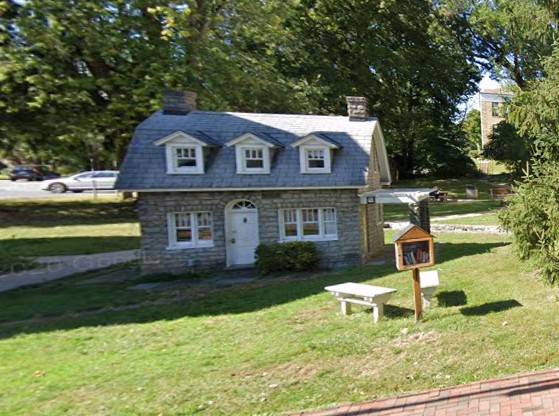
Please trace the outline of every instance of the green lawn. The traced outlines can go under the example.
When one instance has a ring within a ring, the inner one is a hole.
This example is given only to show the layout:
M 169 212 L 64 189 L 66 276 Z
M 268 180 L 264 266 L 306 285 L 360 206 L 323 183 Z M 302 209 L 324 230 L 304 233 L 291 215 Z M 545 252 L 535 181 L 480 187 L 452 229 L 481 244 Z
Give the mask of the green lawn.
M 179 289 L 144 293 L 125 289 L 134 282 L 78 285 L 92 274 L 70 278 L 35 288 L 22 289 L 0 295 L 3 312 L 0 321 L 0 414 L 19 415 L 227 415 L 271 414 L 333 406 L 340 403 L 360 401 L 559 366 L 557 319 L 559 312 L 558 292 L 540 283 L 528 267 L 512 255 L 508 237 L 492 235 L 435 234 L 438 247 L 437 262 L 441 283 L 433 308 L 418 325 L 413 322 L 411 272 L 396 272 L 394 265 L 360 267 L 300 280 L 270 279 L 213 293 L 188 293 Z M 355 305 L 353 316 L 341 316 L 338 303 L 322 287 L 346 281 L 364 282 L 398 289 L 386 309 L 386 318 L 373 326 L 370 313 Z M 76 317 L 69 314 L 159 298 L 162 304 L 142 306 L 120 312 L 108 311 Z M 60 317 L 54 320 L 24 322 L 10 325 L 10 321 L 43 316 Z
M 462 225 L 478 225 L 497 226 L 501 225 L 498 216 L 498 212 L 490 212 L 492 213 L 483 214 L 476 216 L 460 218 L 439 220 L 432 219 L 432 224 L 439 224 Z
M 22 263 L 22 258 L 55 255 L 85 254 L 115 251 L 139 248 L 139 228 L 134 202 L 123 202 L 113 197 L 94 200 L 74 199 L 54 200 L 40 199 L 34 200 L 2 201 L 0 208 L 0 270 Z
M 486 199 L 490 199 L 489 189 L 496 186 L 511 183 L 509 178 L 505 175 L 493 175 L 495 176 L 490 176 L 485 179 L 463 178 L 464 179 L 435 179 L 425 178 L 409 180 L 403 180 L 393 184 L 393 188 L 430 188 L 437 186 L 443 191 L 449 192 L 449 198 L 467 199 L 466 187 L 472 185 L 478 188 L 480 200 Z
M 431 217 L 454 215 L 460 215 L 464 214 L 485 212 L 499 209 L 500 205 L 498 201 L 484 200 L 473 200 L 465 202 L 432 203 L 430 206 L 430 213 Z M 385 221 L 390 221 L 405 220 L 409 219 L 409 209 L 407 205 L 403 204 L 386 204 L 384 207 L 384 217 Z

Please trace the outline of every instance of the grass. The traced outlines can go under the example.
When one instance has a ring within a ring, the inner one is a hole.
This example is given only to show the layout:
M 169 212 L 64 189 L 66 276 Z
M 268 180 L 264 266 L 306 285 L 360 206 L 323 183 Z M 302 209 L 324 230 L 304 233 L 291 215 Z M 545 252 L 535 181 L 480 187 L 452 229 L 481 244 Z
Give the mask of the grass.
M 473 200 L 465 202 L 432 203 L 430 206 L 430 215 L 433 217 L 453 215 L 458 215 L 474 213 L 481 213 L 499 209 L 500 205 L 498 201 L 484 200 Z M 405 220 L 409 219 L 409 209 L 407 205 L 386 204 L 384 207 L 384 217 L 385 221 L 390 221 Z
M 0 252 L 5 254 L 0 257 L 0 267 L 8 271 L 14 264 L 22 264 L 26 257 L 85 254 L 125 250 L 139 248 L 139 227 L 134 202 L 123 202 L 113 197 L 94 200 L 75 199 L 53 200 L 46 199 L 28 200 L 15 200 L 1 201 L 0 214 Z
M 267 279 L 226 290 L 200 294 L 178 290 L 142 293 L 124 289 L 135 281 L 82 285 L 78 284 L 85 276 L 65 279 L 52 284 L 0 294 L 3 312 L 0 328 L 0 413 L 14 415 L 185 415 L 196 414 L 219 415 L 277 414 L 395 395 L 558 366 L 556 318 L 559 313 L 558 293 L 535 278 L 531 270 L 511 253 L 510 240 L 502 235 L 436 234 L 438 246 L 437 262 L 441 283 L 433 308 L 418 325 L 413 322 L 411 272 L 397 272 L 393 264 L 360 267 L 301 280 Z M 353 316 L 340 316 L 338 303 L 322 287 L 350 280 L 398 289 L 386 309 L 386 318 L 373 326 L 370 313 L 356 306 Z M 160 299 L 162 304 L 70 317 L 69 312 L 86 311 L 117 303 L 137 302 Z M 59 319 L 6 325 L 12 320 L 43 315 Z M 189 300 L 171 301 L 188 294 Z
M 478 188 L 479 194 L 479 199 L 490 199 L 489 188 L 502 184 L 511 184 L 510 179 L 505 175 L 492 175 L 482 179 L 471 178 L 455 179 L 436 179 L 424 178 L 409 180 L 403 180 L 393 184 L 393 188 L 406 188 L 410 187 L 427 188 L 431 188 L 437 185 L 443 191 L 449 192 L 449 198 L 467 199 L 466 186 L 472 185 Z
M 498 216 L 498 212 L 490 212 L 492 213 L 482 214 L 478 216 L 469 217 L 452 219 L 436 220 L 437 219 L 431 221 L 436 224 L 441 223 L 453 225 L 478 225 L 497 226 L 501 226 Z

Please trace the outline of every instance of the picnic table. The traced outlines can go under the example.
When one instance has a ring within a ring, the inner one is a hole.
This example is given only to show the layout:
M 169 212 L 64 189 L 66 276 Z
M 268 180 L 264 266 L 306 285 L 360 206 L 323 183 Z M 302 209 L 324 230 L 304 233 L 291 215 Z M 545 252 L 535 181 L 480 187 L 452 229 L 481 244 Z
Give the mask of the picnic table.
M 433 202 L 440 202 L 444 203 L 448 202 L 448 191 L 439 191 L 438 193 L 438 197 L 437 197 L 430 195 L 430 201 Z
M 341 313 L 348 316 L 351 312 L 351 305 L 352 303 L 373 307 L 373 322 L 377 323 L 379 319 L 384 313 L 384 305 L 397 290 L 395 289 L 356 283 L 348 282 L 344 283 L 325 287 L 324 289 L 332 293 L 341 304 Z

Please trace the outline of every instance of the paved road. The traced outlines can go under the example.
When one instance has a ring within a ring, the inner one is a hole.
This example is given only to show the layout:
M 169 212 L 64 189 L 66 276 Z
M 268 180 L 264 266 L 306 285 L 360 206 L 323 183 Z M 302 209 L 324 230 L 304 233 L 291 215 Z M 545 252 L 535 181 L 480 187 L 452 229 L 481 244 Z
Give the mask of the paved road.
M 32 182 L 20 181 L 12 182 L 8 180 L 0 180 L 0 200 L 5 199 L 39 198 L 67 198 L 70 196 L 88 198 L 93 198 L 93 191 L 85 191 L 82 193 L 76 193 L 68 192 L 60 194 L 56 194 L 48 191 L 41 190 L 41 182 Z M 97 191 L 98 194 L 108 195 L 115 194 L 117 191 Z

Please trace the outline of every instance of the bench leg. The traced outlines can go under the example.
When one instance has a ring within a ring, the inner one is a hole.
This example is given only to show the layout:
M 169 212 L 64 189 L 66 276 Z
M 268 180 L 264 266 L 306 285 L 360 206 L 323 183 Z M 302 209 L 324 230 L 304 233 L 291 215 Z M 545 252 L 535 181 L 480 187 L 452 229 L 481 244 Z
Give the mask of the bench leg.
M 381 318 L 384 314 L 384 304 L 380 303 L 379 304 L 375 304 L 373 307 L 373 322 L 376 323 L 378 322 L 379 318 Z
M 350 315 L 351 313 L 351 303 L 341 300 L 341 313 L 344 315 Z

